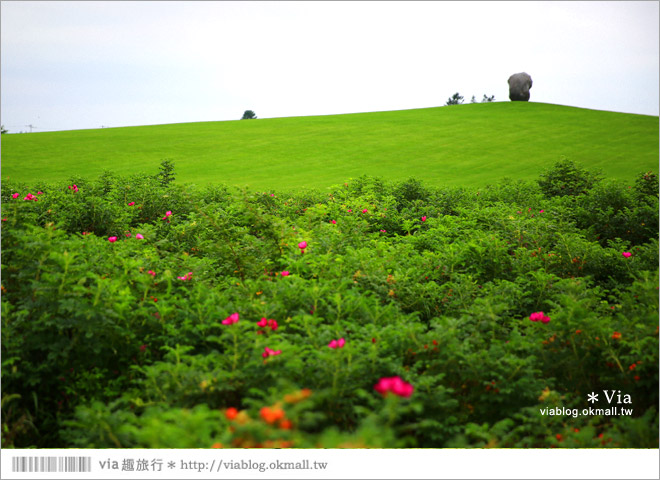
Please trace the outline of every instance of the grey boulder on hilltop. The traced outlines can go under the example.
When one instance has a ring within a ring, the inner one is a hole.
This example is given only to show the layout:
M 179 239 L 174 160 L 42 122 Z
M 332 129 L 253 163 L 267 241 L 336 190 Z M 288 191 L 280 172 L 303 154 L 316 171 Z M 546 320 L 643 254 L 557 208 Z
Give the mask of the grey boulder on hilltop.
M 530 97 L 530 93 L 529 91 L 532 86 L 532 79 L 530 75 L 524 72 L 511 75 L 508 80 L 509 88 L 509 97 L 511 101 L 528 101 Z

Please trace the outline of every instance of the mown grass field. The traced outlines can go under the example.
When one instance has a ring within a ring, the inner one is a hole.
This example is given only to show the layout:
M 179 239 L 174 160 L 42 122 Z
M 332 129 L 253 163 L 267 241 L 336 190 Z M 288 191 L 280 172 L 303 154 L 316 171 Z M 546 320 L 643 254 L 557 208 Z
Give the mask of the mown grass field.
M 527 180 L 536 178 L 539 172 L 564 157 L 578 162 L 591 169 L 600 169 L 609 177 L 630 181 L 641 171 L 658 172 L 658 117 L 591 110 L 550 104 L 518 102 L 496 102 L 398 111 L 322 116 L 209 122 L 8 135 L 2 136 L 2 177 L 20 182 L 68 180 L 73 174 L 94 178 L 107 169 L 121 175 L 154 171 L 163 159 L 171 159 L 176 166 L 177 181 L 203 185 L 211 183 L 267 188 L 327 187 L 366 174 L 393 180 L 414 176 L 432 185 L 484 186 L 506 176 Z

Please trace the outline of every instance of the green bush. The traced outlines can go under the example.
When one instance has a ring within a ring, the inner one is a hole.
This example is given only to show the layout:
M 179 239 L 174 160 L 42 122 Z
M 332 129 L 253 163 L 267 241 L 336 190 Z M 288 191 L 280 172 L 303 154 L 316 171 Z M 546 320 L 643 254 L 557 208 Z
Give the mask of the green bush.
M 2 184 L 2 446 L 13 448 L 124 448 L 297 447 L 301 448 L 588 447 L 657 448 L 658 388 L 658 259 L 657 198 L 642 182 L 634 190 L 563 163 L 536 183 L 505 180 L 482 189 L 432 188 L 415 179 L 392 183 L 365 176 L 325 191 L 259 192 L 222 186 L 197 187 L 162 181 L 148 175 L 122 177 L 106 172 L 97 179 L 74 178 L 65 184 Z M 549 406 L 585 408 L 587 393 L 608 389 L 633 396 L 633 416 L 557 418 L 539 412 Z M 381 378 L 397 377 L 413 386 L 412 396 L 381 395 L 374 388 Z M 543 311 L 549 322 L 531 322 L 530 314 Z M 227 321 L 238 312 L 238 323 Z
M 540 178 L 537 182 L 541 190 L 547 197 L 564 196 L 577 196 L 587 192 L 597 184 L 602 178 L 601 174 L 597 172 L 590 172 L 569 159 L 562 159 L 554 164 L 552 167 L 541 173 Z

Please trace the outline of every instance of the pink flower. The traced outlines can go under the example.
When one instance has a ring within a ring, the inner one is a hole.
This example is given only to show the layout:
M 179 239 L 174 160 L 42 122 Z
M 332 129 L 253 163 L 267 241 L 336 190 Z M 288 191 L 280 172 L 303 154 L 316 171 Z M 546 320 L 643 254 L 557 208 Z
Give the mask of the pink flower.
M 362 210 L 362 213 L 366 214 L 367 212 L 368 214 L 368 210 L 366 208 Z
M 544 213 L 544 210 L 542 209 L 538 212 L 540 213 Z
M 231 325 L 237 323 L 239 320 L 239 314 L 237 313 L 233 313 L 221 322 L 224 325 Z
M 24 197 L 24 199 L 22 200 L 26 201 L 35 200 L 33 201 L 38 201 L 38 200 L 33 194 L 29 193 Z
M 37 195 L 41 195 L 44 193 L 40 191 L 39 191 L 35 194 Z
M 305 248 L 307 248 L 307 242 L 305 241 L 303 241 L 299 243 L 298 246 L 301 250 L 302 251 L 304 251 Z
M 132 202 L 128 203 L 128 206 L 132 206 L 135 205 L 135 202 Z
M 143 352 L 146 350 L 147 346 L 146 344 L 142 344 L 140 347 L 140 351 Z
M 280 355 L 283 352 L 280 350 L 273 350 L 268 347 L 265 347 L 263 354 L 262 352 L 262 357 L 265 358 L 272 356 Z
M 111 243 L 113 243 L 117 241 L 118 237 L 116 236 L 112 236 L 108 238 L 108 241 Z
M 533 322 L 541 321 L 542 323 L 546 324 L 550 322 L 551 318 L 547 316 L 541 311 L 539 312 L 535 312 L 531 314 L 530 313 L 529 319 Z
M 426 216 L 422 216 L 421 219 L 422 222 L 425 222 L 427 218 Z
M 278 326 L 277 321 L 270 319 L 267 320 L 265 317 L 262 317 L 260 321 L 256 323 L 258 326 L 263 328 L 266 327 L 270 327 L 273 331 L 277 330 Z
M 131 233 L 127 233 L 126 236 L 127 237 L 131 238 L 129 237 L 131 237 Z
M 276 196 L 274 194 L 270 194 L 271 198 L 272 197 Z
M 148 270 L 148 272 L 146 272 L 154 277 L 156 276 L 156 273 L 152 270 Z
M 172 212 L 171 211 L 167 211 L 165 215 L 162 219 L 163 220 L 167 219 L 168 217 L 172 215 Z
M 191 279 L 193 272 L 189 272 L 185 275 L 183 276 L 178 276 L 177 278 L 183 281 L 187 281 Z
M 384 396 L 389 392 L 393 393 L 398 396 L 405 397 L 410 397 L 414 391 L 414 387 L 410 384 L 404 381 L 400 377 L 397 376 L 393 377 L 382 377 L 379 381 L 373 388 Z
M 347 209 L 348 213 L 352 213 L 352 209 L 348 209 L 348 211 Z
M 12 198 L 16 199 L 17 198 L 20 196 L 20 193 L 14 193 L 13 195 L 12 193 Z
M 336 220 L 331 220 L 330 223 L 335 224 L 337 223 Z
M 286 271 L 282 271 L 281 274 L 281 276 L 289 276 L 290 274 L 290 272 L 285 270 Z
M 622 256 L 626 258 L 630 258 L 628 257 L 632 256 L 632 253 L 631 252 L 622 252 Z
M 379 231 L 382 233 L 386 233 L 386 230 L 382 229 Z
M 142 234 L 138 233 L 139 234 L 136 234 L 135 238 L 138 239 L 144 239 L 144 236 Z
M 343 338 L 338 339 L 340 340 L 331 340 L 331 341 L 328 345 L 328 347 L 333 349 L 342 348 L 345 344 L 345 339 Z

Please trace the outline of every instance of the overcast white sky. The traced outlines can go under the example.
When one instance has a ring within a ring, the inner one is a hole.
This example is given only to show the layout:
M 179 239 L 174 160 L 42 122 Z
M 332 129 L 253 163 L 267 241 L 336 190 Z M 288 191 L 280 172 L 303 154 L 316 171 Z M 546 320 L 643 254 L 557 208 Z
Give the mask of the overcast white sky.
M 495 101 L 508 101 L 507 78 L 523 70 L 533 77 L 530 101 L 658 116 L 659 104 L 659 2 L 443 2 L 225 2 L 51 2 L 1 1 L 1 122 L 11 131 L 39 131 L 238 119 L 250 108 L 261 118 L 393 110 L 441 106 L 454 92 L 461 92 L 467 104 L 473 94 L 480 101 L 484 94 L 495 95 Z

